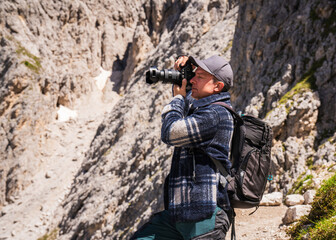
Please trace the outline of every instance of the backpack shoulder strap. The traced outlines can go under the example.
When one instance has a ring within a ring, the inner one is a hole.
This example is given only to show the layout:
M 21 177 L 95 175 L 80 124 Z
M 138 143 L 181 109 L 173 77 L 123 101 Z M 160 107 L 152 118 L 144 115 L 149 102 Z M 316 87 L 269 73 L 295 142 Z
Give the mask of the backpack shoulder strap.
M 216 166 L 219 171 L 225 178 L 229 183 L 232 179 L 231 175 L 230 175 L 224 167 L 219 160 L 215 159 L 210 156 L 210 157 Z M 213 104 L 220 105 L 224 107 L 229 110 L 229 111 L 233 116 L 236 121 L 240 121 L 243 122 L 243 121 L 239 115 L 239 114 L 234 111 L 229 105 L 223 102 L 215 102 L 211 104 Z
M 230 159 L 232 163 L 234 168 L 238 167 L 240 162 L 241 153 L 243 149 L 245 136 L 246 134 L 246 130 L 244 125 L 244 121 L 240 114 L 235 111 L 231 106 L 223 102 L 215 102 L 211 104 L 214 104 L 219 105 L 227 109 L 231 114 L 233 118 L 234 124 L 234 129 L 231 146 L 230 155 Z
M 223 102 L 215 102 L 211 104 L 213 104 L 220 105 L 226 108 L 233 116 L 235 120 L 241 123 L 244 121 L 241 118 L 240 114 L 237 113 L 232 107 L 227 104 Z
M 225 178 L 228 182 L 230 182 L 232 178 L 231 176 L 220 162 L 220 161 L 209 156 L 216 166 L 219 171 Z

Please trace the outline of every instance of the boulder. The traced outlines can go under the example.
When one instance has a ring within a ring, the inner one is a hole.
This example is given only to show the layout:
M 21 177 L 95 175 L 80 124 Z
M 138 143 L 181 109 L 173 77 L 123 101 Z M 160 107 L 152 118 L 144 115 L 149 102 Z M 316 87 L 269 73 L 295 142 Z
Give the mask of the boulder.
M 272 192 L 274 193 L 265 194 L 262 199 L 260 203 L 260 206 L 277 206 L 281 205 L 281 204 L 283 200 L 283 196 L 281 192 Z
M 289 224 L 294 222 L 298 220 L 303 216 L 308 214 L 310 212 L 311 208 L 311 206 L 309 205 L 299 205 L 295 206 L 289 207 L 283 219 L 282 218 L 283 224 Z
M 289 206 L 299 205 L 304 203 L 304 197 L 302 195 L 298 194 L 290 194 L 292 195 L 287 195 L 285 199 L 285 203 L 288 207 Z
M 303 198 L 304 196 L 304 204 L 311 204 L 313 201 L 316 194 L 316 190 L 308 190 L 304 193 Z

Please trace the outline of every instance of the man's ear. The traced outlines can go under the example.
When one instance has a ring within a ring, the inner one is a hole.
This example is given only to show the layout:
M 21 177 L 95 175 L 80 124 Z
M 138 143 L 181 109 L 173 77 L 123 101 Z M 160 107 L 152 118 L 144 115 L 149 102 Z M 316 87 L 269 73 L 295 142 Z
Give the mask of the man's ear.
M 218 81 L 217 80 L 216 85 L 214 89 L 215 92 L 217 93 L 221 92 L 224 87 L 224 82 L 220 81 Z

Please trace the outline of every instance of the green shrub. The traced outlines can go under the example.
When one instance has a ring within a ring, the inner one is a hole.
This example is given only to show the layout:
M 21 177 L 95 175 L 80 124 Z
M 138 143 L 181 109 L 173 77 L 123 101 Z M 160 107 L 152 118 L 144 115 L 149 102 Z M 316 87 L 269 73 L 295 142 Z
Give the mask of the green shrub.
M 288 233 L 291 237 L 291 239 L 298 239 L 307 238 L 313 240 L 327 240 L 336 239 L 336 178 L 336 174 L 326 181 L 323 184 L 317 191 L 316 195 L 312 204 L 312 208 L 310 212 L 307 216 L 302 217 L 296 224 L 289 229 Z
M 311 229 L 310 234 L 311 239 L 320 240 L 332 240 L 336 238 L 336 219 L 334 216 L 333 218 L 325 219 L 322 220 L 317 223 L 314 228 Z
M 307 175 L 306 174 L 305 172 L 298 177 L 296 181 L 293 185 L 293 187 L 289 190 L 288 194 L 303 194 L 308 190 L 313 188 L 313 180 L 312 182 L 313 177 L 311 174 Z
M 292 100 L 295 95 L 300 94 L 304 92 L 311 91 L 316 91 L 317 89 L 316 83 L 316 78 L 314 75 L 318 68 L 320 68 L 323 64 L 326 59 L 326 57 L 323 58 L 313 63 L 309 70 L 305 73 L 302 77 L 287 93 L 283 95 L 279 101 L 279 106 L 287 104 L 290 100 Z M 292 103 L 286 107 L 286 111 L 288 115 L 291 108 L 293 103 Z M 273 110 L 273 109 L 267 113 L 266 118 Z
M 288 100 L 292 99 L 294 95 L 301 93 L 305 91 L 310 90 L 314 91 L 317 89 L 316 82 L 315 84 L 316 79 L 314 75 L 317 69 L 321 67 L 326 59 L 325 58 L 325 57 L 313 63 L 310 69 L 305 73 L 300 81 L 289 91 L 279 100 L 279 105 L 288 103 Z
M 29 61 L 27 60 L 22 61 L 21 63 L 22 63 L 28 68 L 36 73 L 39 73 L 41 66 L 40 59 L 31 53 L 25 48 L 18 43 L 18 48 L 16 49 L 16 53 L 20 56 L 24 56 L 25 58 L 29 58 Z

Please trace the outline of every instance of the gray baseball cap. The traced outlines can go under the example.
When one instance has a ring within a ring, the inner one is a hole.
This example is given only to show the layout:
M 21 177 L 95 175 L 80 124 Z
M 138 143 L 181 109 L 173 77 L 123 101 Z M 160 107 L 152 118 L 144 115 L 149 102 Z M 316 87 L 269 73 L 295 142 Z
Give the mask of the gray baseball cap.
M 224 82 L 224 88 L 226 91 L 230 89 L 233 85 L 233 72 L 231 67 L 229 63 L 222 57 L 215 55 L 203 60 L 202 60 L 195 58 L 191 56 L 189 58 L 192 64 L 193 64 L 200 67 L 204 70 L 216 77 L 217 80 Z

